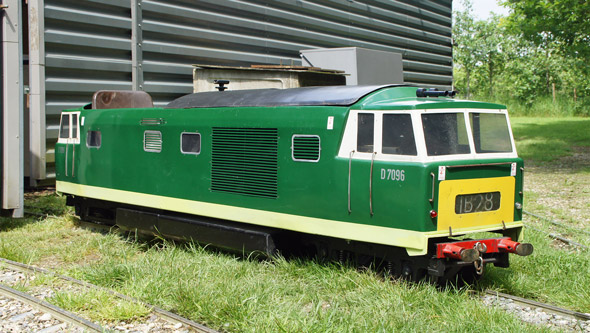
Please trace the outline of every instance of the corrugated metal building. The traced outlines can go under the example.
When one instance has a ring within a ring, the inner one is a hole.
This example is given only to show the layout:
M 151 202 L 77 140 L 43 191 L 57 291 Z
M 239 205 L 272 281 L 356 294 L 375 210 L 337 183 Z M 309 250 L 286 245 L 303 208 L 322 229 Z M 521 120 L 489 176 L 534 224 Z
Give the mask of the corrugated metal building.
M 351 46 L 402 53 L 405 82 L 449 89 L 452 81 L 451 9 L 453 0 L 274 0 L 270 1 L 258 0 L 171 0 L 161 1 L 139 0 L 30 0 L 3 0 L 9 3 L 23 2 L 23 10 L 26 14 L 28 45 L 24 49 L 30 77 L 29 120 L 26 126 L 30 138 L 25 157 L 30 166 L 25 172 L 33 184 L 54 178 L 53 146 L 57 138 L 59 113 L 64 108 L 77 107 L 88 102 L 93 92 L 100 89 L 124 89 L 145 90 L 153 96 L 156 105 L 161 105 L 180 95 L 192 92 L 192 64 L 240 65 L 261 64 L 300 64 L 299 50 Z

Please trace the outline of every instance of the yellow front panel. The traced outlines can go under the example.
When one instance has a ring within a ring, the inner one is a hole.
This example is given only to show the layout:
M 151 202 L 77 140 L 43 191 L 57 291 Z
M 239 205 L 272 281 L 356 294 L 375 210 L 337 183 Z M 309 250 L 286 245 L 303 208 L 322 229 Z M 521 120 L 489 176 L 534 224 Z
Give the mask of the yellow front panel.
M 466 228 L 471 228 L 480 226 L 499 225 L 513 221 L 514 217 L 514 201 L 515 181 L 515 177 L 499 177 L 497 178 L 485 178 L 458 180 L 448 180 L 440 182 L 439 189 L 438 218 L 437 221 L 439 231 L 448 230 L 450 226 L 454 230 Z M 501 197 L 499 209 L 493 211 L 477 212 L 461 214 L 456 214 L 455 207 L 456 197 L 460 195 L 482 193 L 488 193 L 491 192 L 500 192 Z

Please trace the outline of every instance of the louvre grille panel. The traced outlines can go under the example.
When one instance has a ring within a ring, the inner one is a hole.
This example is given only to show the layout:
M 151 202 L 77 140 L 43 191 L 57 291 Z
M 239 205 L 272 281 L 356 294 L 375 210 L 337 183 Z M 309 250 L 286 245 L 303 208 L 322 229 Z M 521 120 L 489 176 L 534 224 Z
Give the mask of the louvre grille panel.
M 319 161 L 320 157 L 320 138 L 317 136 L 293 136 L 292 156 L 295 161 L 308 161 L 315 162 Z
M 157 131 L 145 131 L 144 134 L 144 150 L 148 152 L 161 152 L 162 148 L 162 136 L 161 132 Z
M 278 129 L 266 128 L 226 128 L 214 127 L 213 131 L 212 146 L 212 158 L 211 191 L 225 192 L 243 195 L 270 198 L 277 198 L 278 146 Z

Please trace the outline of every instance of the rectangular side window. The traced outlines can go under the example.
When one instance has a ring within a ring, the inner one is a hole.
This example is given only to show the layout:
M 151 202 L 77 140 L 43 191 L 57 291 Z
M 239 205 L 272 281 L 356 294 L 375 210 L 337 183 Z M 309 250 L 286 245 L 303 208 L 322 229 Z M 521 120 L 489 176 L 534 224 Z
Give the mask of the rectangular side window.
M 101 144 L 101 132 L 99 131 L 88 131 L 87 134 L 87 139 L 86 141 L 87 147 L 92 148 L 100 148 Z
M 59 138 L 62 139 L 68 139 L 70 136 L 70 115 L 68 114 L 62 114 L 61 119 L 60 129 Z
M 417 156 L 417 151 L 414 136 L 411 118 L 410 114 L 383 114 L 383 127 L 382 150 L 382 154 L 409 155 Z
M 78 114 L 74 113 L 71 115 L 72 123 L 71 121 L 72 129 L 72 133 L 71 138 L 76 139 L 78 138 Z
M 182 132 L 181 135 L 181 152 L 184 154 L 193 154 L 197 155 L 200 154 L 201 146 L 201 133 L 196 133 Z
M 357 152 L 374 152 L 374 114 L 368 113 L 359 113 L 358 116 L 357 146 Z
M 160 131 L 146 130 L 144 133 L 144 151 L 149 152 L 157 152 L 157 153 L 161 152 L 162 148 L 162 135 Z

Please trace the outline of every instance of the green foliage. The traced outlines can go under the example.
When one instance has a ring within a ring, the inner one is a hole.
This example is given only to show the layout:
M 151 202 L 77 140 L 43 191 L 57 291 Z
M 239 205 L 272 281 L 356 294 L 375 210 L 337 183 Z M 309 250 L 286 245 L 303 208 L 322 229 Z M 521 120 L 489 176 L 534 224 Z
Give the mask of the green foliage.
M 587 57 L 583 57 L 578 45 L 569 44 L 560 39 L 548 38 L 541 40 L 531 38 L 524 26 L 520 25 L 522 18 L 518 16 L 521 8 L 529 8 L 527 4 L 533 1 L 506 2 L 513 10 L 509 17 L 494 16 L 484 21 L 474 19 L 471 10 L 470 1 L 466 0 L 465 11 L 454 13 L 453 37 L 455 42 L 454 49 L 454 85 L 463 97 L 496 102 L 520 109 L 516 113 L 520 115 L 535 115 L 590 116 L 590 68 L 587 64 Z M 550 6 L 544 0 L 539 6 Z M 548 36 L 545 32 L 539 36 Z M 557 114 L 554 109 L 561 109 Z
M 471 4 L 467 2 L 466 11 L 455 13 L 455 23 L 453 27 L 454 49 L 453 59 L 455 65 L 465 73 L 464 80 L 465 94 L 469 99 L 470 93 L 472 75 L 484 74 L 487 78 L 487 82 L 478 82 L 487 88 L 490 95 L 493 95 L 494 87 L 494 78 L 498 71 L 504 67 L 506 52 L 503 52 L 506 43 L 505 32 L 502 26 L 496 24 L 492 21 L 477 21 L 473 19 L 471 12 Z
M 590 2 L 577 0 L 506 0 L 503 4 L 511 9 L 511 14 L 508 21 L 511 28 L 522 34 L 522 36 L 538 45 L 553 43 L 559 46 L 562 51 L 571 56 L 578 57 L 590 57 Z

